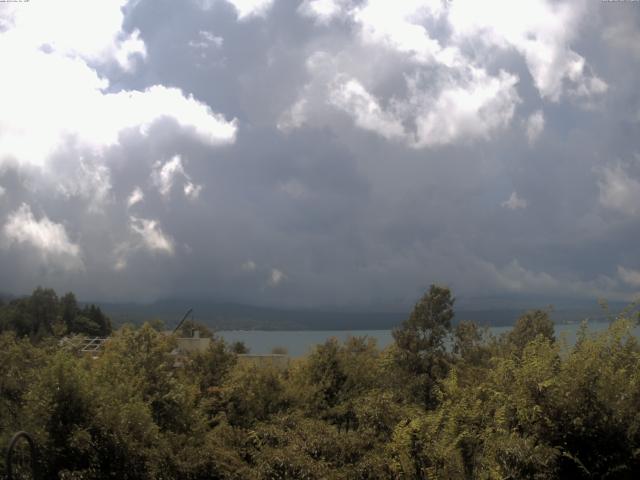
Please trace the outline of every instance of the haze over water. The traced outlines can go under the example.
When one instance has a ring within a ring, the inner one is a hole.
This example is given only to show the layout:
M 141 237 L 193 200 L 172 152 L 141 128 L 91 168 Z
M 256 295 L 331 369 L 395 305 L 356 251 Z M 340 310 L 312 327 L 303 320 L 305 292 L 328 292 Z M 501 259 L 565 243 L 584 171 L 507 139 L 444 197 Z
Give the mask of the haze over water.
M 234 331 L 221 331 L 216 333 L 228 342 L 242 341 L 249 349 L 251 354 L 268 354 L 276 347 L 283 347 L 287 349 L 289 355 L 295 357 L 302 356 L 310 352 L 315 346 L 324 342 L 328 339 L 334 337 L 340 341 L 344 341 L 349 337 L 367 337 L 375 339 L 379 348 L 383 348 L 389 345 L 393 340 L 391 330 L 325 331 L 268 331 L 250 330 L 246 331 L 236 330 Z M 564 339 L 570 346 L 575 343 L 580 324 L 557 324 L 555 328 L 557 340 Z M 588 322 L 588 328 L 590 333 L 601 332 L 609 326 L 609 322 Z M 489 327 L 490 334 L 497 336 L 510 330 L 513 327 Z M 634 329 L 635 336 L 640 336 L 640 325 Z

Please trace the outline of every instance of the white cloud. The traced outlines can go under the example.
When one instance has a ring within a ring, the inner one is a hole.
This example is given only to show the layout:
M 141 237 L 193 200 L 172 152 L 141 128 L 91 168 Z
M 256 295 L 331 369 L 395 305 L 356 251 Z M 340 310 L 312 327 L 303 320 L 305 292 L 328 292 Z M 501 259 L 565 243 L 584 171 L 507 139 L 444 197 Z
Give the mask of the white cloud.
M 77 163 L 60 165 L 54 164 L 50 166 L 48 174 L 48 179 L 56 183 L 56 191 L 68 198 L 77 197 L 85 201 L 87 206 L 87 210 L 91 212 L 99 212 L 104 210 L 105 205 L 112 201 L 110 196 L 112 188 L 110 170 L 104 165 L 100 163 L 87 161 L 81 156 Z
M 329 102 L 351 115 L 358 126 L 364 129 L 373 131 L 388 139 L 396 138 L 400 138 L 404 136 L 404 129 L 400 121 L 391 114 L 384 112 L 376 100 L 357 80 L 338 77 L 331 88 L 329 95 Z
M 211 31 L 201 30 L 198 32 L 198 36 L 197 40 L 193 40 L 189 41 L 189 45 L 193 48 L 199 49 L 218 48 L 222 47 L 224 40 L 222 37 L 214 35 Z
M 11 24 L 10 29 L 0 34 L 0 56 L 3 60 L 2 87 L 0 94 L 0 162 L 11 157 L 19 162 L 44 166 L 57 150 L 71 143 L 78 149 L 86 148 L 98 156 L 107 148 L 117 144 L 121 132 L 128 129 L 136 129 L 145 136 L 153 124 L 162 118 L 172 118 L 182 129 L 193 133 L 201 141 L 214 145 L 230 143 L 235 140 L 236 124 L 211 111 L 210 107 L 177 89 L 156 85 L 141 91 L 122 91 L 106 94 L 110 82 L 98 75 L 92 66 L 95 59 L 108 59 L 110 54 L 104 47 L 111 35 L 122 36 L 118 25 L 109 29 L 110 34 L 101 31 L 100 16 L 91 15 L 87 18 L 63 13 L 66 7 L 56 2 L 31 2 L 28 7 L 21 6 L 20 12 L 38 11 L 37 5 L 47 4 L 52 11 L 50 16 L 30 14 Z M 111 21 L 104 5 L 117 5 L 115 18 L 122 22 L 118 2 L 77 2 L 83 5 L 78 11 L 92 10 L 84 4 L 93 5 L 107 21 Z M 134 34 L 123 48 L 130 53 L 137 38 Z M 58 22 L 69 23 L 70 32 L 59 26 Z M 73 12 L 76 5 L 73 1 L 67 12 Z M 49 38 L 48 49 L 40 47 Z M 39 25 L 45 29 L 46 37 L 38 29 Z M 0 16 L 6 15 L 2 9 Z
M 164 197 L 168 197 L 175 183 L 181 178 L 184 182 L 183 189 L 185 196 L 191 199 L 197 199 L 203 186 L 194 184 L 190 177 L 185 171 L 182 161 L 182 158 L 178 155 L 176 155 L 163 164 L 160 162 L 156 162 L 151 177 L 153 182 Z
M 470 140 L 489 137 L 495 130 L 505 127 L 513 117 L 515 106 L 520 100 L 515 89 L 518 77 L 502 72 L 496 77 L 490 77 L 483 69 L 469 69 L 467 81 L 460 80 L 460 84 L 446 87 L 434 94 L 426 90 L 420 77 L 407 78 L 408 90 L 408 98 L 396 99 L 390 104 L 390 109 L 385 111 L 374 97 L 356 79 L 346 79 L 340 74 L 333 84 L 329 96 L 329 102 L 336 107 L 350 114 L 354 119 L 355 124 L 361 128 L 375 132 L 388 139 L 401 139 L 414 148 L 429 147 L 448 144 L 460 140 Z M 415 132 L 407 131 L 404 125 L 411 122 L 415 124 Z
M 286 277 L 285 273 L 280 270 L 276 268 L 272 268 L 270 274 L 267 284 L 272 287 L 275 287 L 282 283 L 287 277 Z
M 533 145 L 544 129 L 545 123 L 544 115 L 542 111 L 539 110 L 530 115 L 526 123 L 526 132 L 529 144 Z
M 193 200 L 197 199 L 202 190 L 202 185 L 197 185 L 191 182 L 192 181 L 187 181 L 184 186 L 183 190 L 186 197 L 191 199 Z
M 627 284 L 633 287 L 640 287 L 640 271 L 628 268 L 625 268 L 621 266 L 617 266 L 617 272 L 622 281 Z
M 144 250 L 153 254 L 160 254 L 169 256 L 173 256 L 175 252 L 174 242 L 168 235 L 164 233 L 158 220 L 140 218 L 133 215 L 129 217 L 129 227 L 135 237 L 124 241 L 116 246 L 113 252 L 114 258 L 114 263 L 113 268 L 117 271 L 122 271 L 127 268 L 129 258 L 138 251 Z M 137 187 L 129 198 L 130 201 L 138 197 L 137 193 L 143 194 Z
M 96 0 L 59 0 L 55 2 L 44 1 L 30 2 L 29 6 L 19 5 L 8 8 L 3 7 L 0 16 L 4 23 L 10 26 L 9 30 L 3 34 L 9 42 L 22 48 L 37 50 L 43 47 L 47 50 L 66 57 L 79 57 L 86 61 L 100 63 L 114 59 L 124 70 L 131 70 L 134 65 L 132 60 L 135 56 L 146 58 L 146 48 L 137 30 L 129 33 L 122 30 L 124 15 L 122 9 L 128 0 L 115 0 L 107 2 Z
M 132 216 L 130 218 L 130 226 L 133 231 L 138 234 L 142 241 L 142 245 L 148 250 L 152 252 L 156 252 L 173 255 L 174 251 L 173 241 L 163 232 L 158 221 L 149 219 L 139 218 Z
M 494 57 L 496 49 L 514 51 L 523 56 L 540 95 L 547 100 L 559 101 L 564 95 L 588 107 L 595 105 L 593 99 L 607 90 L 607 84 L 594 73 L 584 58 L 570 48 L 585 10 L 584 1 L 563 3 L 533 0 L 523 5 L 519 2 L 460 0 L 445 2 L 438 0 L 404 0 L 393 2 L 382 0 L 367 0 L 358 4 L 333 0 L 302 2 L 298 12 L 324 23 L 337 15 L 352 20 L 358 28 L 356 42 L 336 54 L 327 54 L 323 64 L 319 65 L 317 52 L 310 56 L 306 66 L 314 77 L 280 119 L 278 126 L 283 130 L 298 128 L 315 116 L 325 114 L 319 102 L 314 102 L 318 88 L 312 85 L 333 85 L 324 93 L 327 102 L 350 114 L 359 127 L 376 132 L 388 139 L 404 138 L 407 143 L 418 148 L 450 144 L 462 139 L 487 139 L 494 131 L 509 125 L 520 99 L 515 87 L 519 79 L 514 73 L 501 71 L 497 74 L 489 74 L 484 65 Z M 366 52 L 373 46 L 376 50 L 371 54 L 370 63 L 387 59 L 390 52 L 412 65 L 405 74 L 407 95 L 387 99 L 377 98 L 377 88 L 387 80 L 384 67 L 365 69 L 351 57 Z M 544 126 L 542 112 L 529 119 L 527 135 L 532 143 Z M 452 35 L 434 38 L 427 26 L 433 22 L 449 26 Z M 414 133 L 406 132 L 412 125 L 417 129 Z
M 356 53 L 345 50 L 337 55 L 326 52 L 315 52 L 307 59 L 307 68 L 312 78 L 292 105 L 280 118 L 279 128 L 286 130 L 302 126 L 315 116 L 325 114 L 320 100 L 350 115 L 358 127 L 375 132 L 385 138 L 404 142 L 415 148 L 431 147 L 450 144 L 462 140 L 488 139 L 496 130 L 506 127 L 513 117 L 516 106 L 520 101 L 516 88 L 518 76 L 502 71 L 491 75 L 472 58 L 463 55 L 457 45 L 441 45 L 439 41 L 430 37 L 423 21 L 446 15 L 447 9 L 440 1 L 409 1 L 392 3 L 376 0 L 371 0 L 342 13 L 350 16 L 359 26 L 359 39 L 369 52 L 372 46 L 379 52 L 380 47 L 400 55 L 414 64 L 404 76 L 406 87 L 405 91 L 390 98 L 379 98 L 376 90 L 390 72 L 372 67 L 368 74 L 350 57 Z M 372 54 L 372 60 L 389 58 L 386 53 Z
M 312 18 L 318 23 L 322 24 L 327 23 L 340 14 L 342 10 L 341 5 L 343 3 L 338 0 L 304 0 L 304 2 L 299 6 L 298 11 L 301 15 Z
M 4 197 L 6 193 L 6 189 L 4 187 L 0 186 L 0 198 Z
M 168 196 L 170 193 L 177 175 L 184 175 L 184 171 L 181 158 L 179 155 L 175 155 L 172 159 L 163 164 L 160 162 L 156 162 L 152 177 L 154 183 L 157 187 L 160 193 L 164 196 Z
M 589 279 L 583 279 L 572 277 L 557 277 L 543 271 L 532 271 L 522 266 L 516 258 L 501 268 L 491 263 L 483 261 L 478 262 L 485 271 L 485 275 L 492 279 L 499 288 L 512 292 L 541 293 L 556 295 L 572 295 L 587 296 L 592 298 L 603 297 L 614 299 L 627 299 L 628 295 L 619 291 L 619 282 L 608 276 L 602 275 Z
M 138 203 L 142 202 L 144 198 L 144 194 L 140 187 L 136 187 L 128 198 L 127 201 L 127 206 L 130 208 Z
M 415 108 L 416 137 L 414 146 L 419 147 L 448 144 L 458 140 L 479 139 L 487 139 L 495 131 L 508 125 L 513 116 L 516 105 L 520 100 L 515 88 L 519 78 L 503 71 L 496 77 L 490 76 L 482 69 L 474 69 L 470 71 L 468 80 L 458 85 L 452 85 L 444 88 L 434 97 L 422 91 L 414 84 L 409 84 L 412 95 L 408 102 L 411 108 Z
M 252 272 L 256 270 L 257 266 L 255 262 L 251 260 L 248 260 L 241 265 L 241 269 L 246 272 Z
M 9 246 L 13 244 L 21 244 L 29 246 L 35 249 L 43 262 L 58 266 L 68 270 L 75 270 L 83 268 L 80 247 L 69 240 L 67 233 L 63 225 L 53 222 L 45 216 L 38 220 L 34 216 L 29 205 L 23 203 L 18 209 L 9 215 L 7 222 L 3 228 L 3 234 Z
M 508 200 L 504 201 L 501 205 L 503 207 L 511 210 L 524 209 L 528 206 L 527 201 L 518 196 L 517 192 L 513 191 Z
M 603 167 L 599 171 L 600 178 L 598 179 L 599 195 L 599 201 L 602 206 L 614 210 L 630 215 L 634 215 L 640 212 L 640 182 L 627 174 L 621 165 Z
M 607 89 L 606 84 L 594 74 L 586 64 L 584 58 L 571 49 L 571 43 L 576 35 L 579 22 L 585 11 L 585 2 L 549 2 L 545 0 L 518 2 L 457 0 L 449 4 L 448 21 L 454 32 L 455 42 L 460 43 L 471 41 L 505 49 L 514 49 L 524 56 L 535 84 L 542 97 L 556 102 L 565 93 L 580 97 L 588 97 L 602 93 Z
M 416 61 L 423 63 L 430 63 L 437 62 L 447 65 L 451 65 L 459 60 L 459 53 L 456 48 L 443 48 L 438 41 L 430 36 L 427 30 L 421 23 L 426 18 L 438 18 L 444 11 L 442 3 L 438 0 L 411 0 L 397 1 L 392 3 L 387 0 L 369 0 L 349 12 L 360 27 L 360 36 L 362 41 L 369 44 L 378 45 L 407 54 Z
M 227 2 L 233 5 L 238 13 L 238 19 L 243 20 L 252 16 L 264 16 L 273 3 L 273 0 L 227 0 Z
M 305 98 L 301 98 L 292 105 L 292 106 L 281 115 L 277 124 L 277 128 L 283 132 L 287 132 L 294 129 L 299 128 L 303 125 L 306 119 L 306 113 L 308 102 Z

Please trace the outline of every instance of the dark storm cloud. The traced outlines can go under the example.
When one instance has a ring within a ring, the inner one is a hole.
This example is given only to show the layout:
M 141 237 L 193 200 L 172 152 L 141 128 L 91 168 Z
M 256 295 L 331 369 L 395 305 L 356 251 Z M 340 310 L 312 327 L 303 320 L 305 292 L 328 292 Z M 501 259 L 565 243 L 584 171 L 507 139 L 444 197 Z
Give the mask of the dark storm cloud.
M 4 290 L 25 291 L 40 283 L 76 290 L 84 297 L 135 300 L 162 297 L 199 297 L 281 305 L 395 307 L 410 304 L 431 281 L 448 282 L 461 296 L 523 292 L 563 294 L 569 296 L 626 296 L 640 288 L 619 272 L 640 270 L 637 241 L 640 211 L 628 206 L 640 196 L 639 142 L 640 101 L 635 80 L 640 69 L 640 53 L 631 40 L 638 37 L 639 8 L 587 3 L 567 47 L 583 57 L 587 66 L 578 81 L 564 79 L 557 100 L 541 94 L 526 57 L 519 49 L 464 42 L 460 54 L 486 69 L 486 78 L 460 68 L 416 59 L 387 39 L 366 40 L 357 18 L 344 14 L 326 22 L 302 15 L 299 2 L 277 1 L 264 13 L 239 19 L 234 6 L 222 0 L 207 3 L 141 0 L 124 7 L 123 33 L 138 32 L 147 52 L 128 71 L 115 61 L 92 63 L 97 72 L 109 79 L 108 92 L 142 91 L 157 84 L 177 88 L 238 126 L 234 140 L 213 145 L 178 118 L 159 118 L 143 132 L 136 128 L 121 130 L 117 143 L 101 149 L 84 148 L 70 138 L 48 157 L 45 167 L 5 163 L 0 170 L 0 218 L 3 224 L 25 204 L 29 206 L 35 227 L 58 239 L 61 252 L 38 258 L 30 231 L 13 232 L 0 249 Z M 443 92 L 500 85 L 473 122 L 453 107 L 445 117 L 435 107 Z M 444 16 L 424 20 L 432 36 L 446 44 L 456 39 Z M 449 133 L 436 127 L 420 140 L 418 124 L 430 115 L 452 124 Z M 579 96 L 576 85 L 595 76 L 607 84 L 607 91 Z M 538 137 L 527 138 L 528 123 L 537 111 L 544 120 Z M 512 88 L 501 71 L 518 78 Z M 68 263 L 76 245 L 79 258 Z

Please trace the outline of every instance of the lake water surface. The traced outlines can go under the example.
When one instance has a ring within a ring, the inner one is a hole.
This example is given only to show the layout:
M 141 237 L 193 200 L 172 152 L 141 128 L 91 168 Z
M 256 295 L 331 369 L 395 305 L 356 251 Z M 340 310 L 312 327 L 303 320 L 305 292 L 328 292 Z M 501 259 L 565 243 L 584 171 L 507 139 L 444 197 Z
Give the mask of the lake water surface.
M 302 356 L 308 353 L 315 345 L 323 343 L 333 336 L 341 342 L 351 336 L 364 336 L 375 339 L 379 348 L 384 348 L 393 341 L 391 330 L 366 330 L 344 331 L 264 331 L 252 330 L 250 331 L 220 331 L 216 333 L 228 342 L 242 341 L 250 349 L 250 353 L 257 354 L 265 354 L 270 353 L 274 347 L 284 347 L 292 357 Z M 580 324 L 559 324 L 555 326 L 556 338 L 565 338 L 570 345 L 575 343 Z M 589 332 L 598 332 L 604 330 L 610 325 L 606 322 L 589 322 Z M 489 332 L 496 336 L 510 330 L 513 327 L 490 327 Z M 634 331 L 636 336 L 640 336 L 640 327 L 636 327 Z

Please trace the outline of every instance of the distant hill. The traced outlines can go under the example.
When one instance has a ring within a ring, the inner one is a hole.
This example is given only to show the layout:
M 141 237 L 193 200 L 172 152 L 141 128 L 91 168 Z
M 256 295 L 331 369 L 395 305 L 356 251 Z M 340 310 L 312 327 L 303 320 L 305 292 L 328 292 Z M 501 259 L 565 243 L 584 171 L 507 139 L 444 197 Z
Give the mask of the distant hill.
M 234 303 L 218 303 L 207 301 L 179 300 L 162 300 L 147 304 L 125 303 L 98 303 L 111 318 L 115 325 L 130 323 L 138 324 L 150 320 L 162 320 L 167 328 L 173 328 L 189 308 L 194 308 L 195 320 L 203 323 L 215 330 L 361 330 L 390 329 L 400 324 L 410 314 L 410 309 L 404 312 L 347 312 L 304 309 L 282 309 Z M 478 302 L 478 308 L 471 308 L 472 302 L 462 300 L 460 308 L 456 309 L 455 321 L 472 320 L 481 325 L 504 326 L 512 325 L 523 312 L 531 308 L 544 308 L 549 302 L 531 301 L 528 308 L 517 302 L 497 302 L 496 306 L 488 302 Z M 557 323 L 577 323 L 586 318 L 593 320 L 601 320 L 606 317 L 596 302 L 566 303 L 552 310 L 551 317 Z M 623 304 L 610 305 L 611 312 L 617 312 L 623 309 Z

